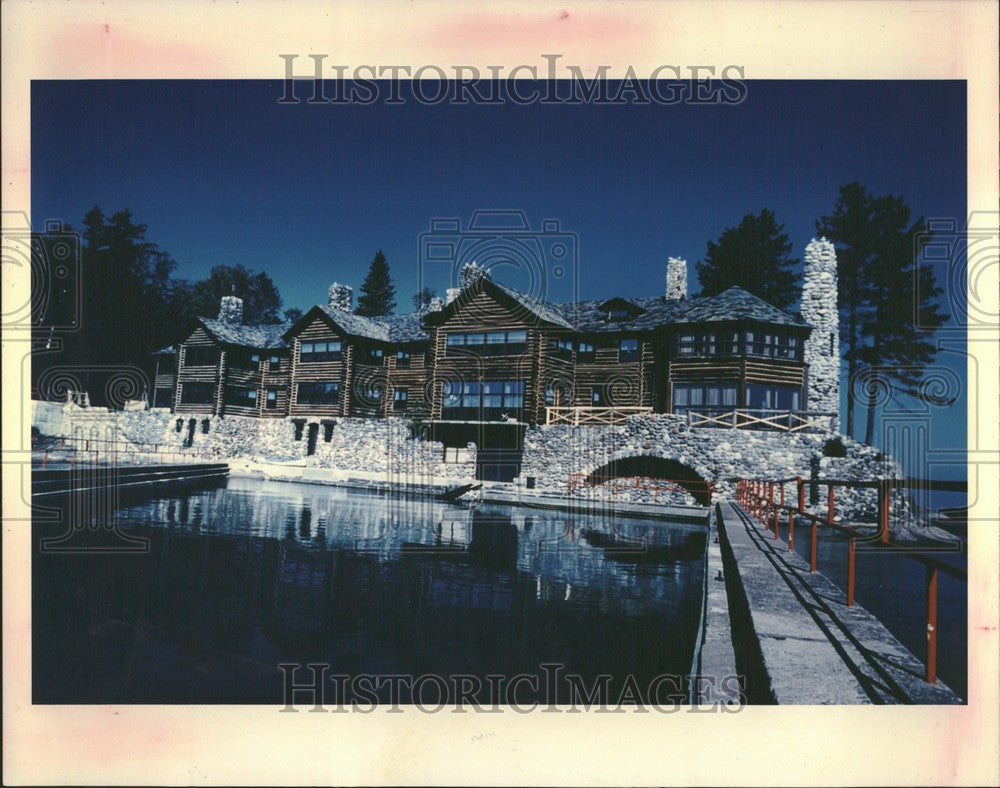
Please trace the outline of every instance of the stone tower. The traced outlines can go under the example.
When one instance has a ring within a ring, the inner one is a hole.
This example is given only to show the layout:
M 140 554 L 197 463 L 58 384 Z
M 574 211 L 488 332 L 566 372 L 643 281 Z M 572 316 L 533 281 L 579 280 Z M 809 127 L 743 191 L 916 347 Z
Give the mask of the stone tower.
M 234 296 L 223 296 L 220 301 L 220 307 L 217 320 L 221 322 L 238 325 L 243 323 L 244 302 L 241 298 Z
M 330 287 L 328 293 L 328 306 L 332 309 L 345 312 L 352 312 L 353 308 L 353 290 L 350 286 L 341 284 L 334 282 Z
M 813 329 L 804 346 L 804 360 L 808 367 L 808 392 L 806 406 L 808 410 L 839 412 L 840 393 L 839 320 L 837 298 L 837 264 L 834 244 L 824 238 L 812 240 L 805 249 L 801 316 Z M 833 430 L 839 431 L 839 416 L 832 420 Z
M 687 265 L 686 260 L 675 257 L 669 257 L 666 270 L 666 284 L 665 297 L 669 300 L 680 300 L 686 298 L 688 290 L 687 283 Z

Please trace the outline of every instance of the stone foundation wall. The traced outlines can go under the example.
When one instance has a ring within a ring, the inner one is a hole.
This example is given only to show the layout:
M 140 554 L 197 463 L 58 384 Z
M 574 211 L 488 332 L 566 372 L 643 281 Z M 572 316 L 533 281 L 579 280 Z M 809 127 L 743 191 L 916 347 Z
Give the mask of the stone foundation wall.
M 778 431 L 714 428 L 688 428 L 685 417 L 669 414 L 633 417 L 618 426 L 543 425 L 527 429 L 521 473 L 514 483 L 525 491 L 528 477 L 534 477 L 534 489 L 551 494 L 567 494 L 570 474 L 589 474 L 614 461 L 639 455 L 674 460 L 715 485 L 718 494 L 732 497 L 737 478 L 785 478 L 801 476 L 808 481 L 813 457 L 819 459 L 819 478 L 871 480 L 902 475 L 898 464 L 882 456 L 879 450 L 841 436 L 847 457 L 824 457 L 824 447 L 832 433 L 791 433 Z M 836 489 L 836 516 L 843 520 L 874 521 L 877 508 L 876 490 Z M 575 485 L 573 495 L 603 499 L 612 494 L 607 488 Z M 647 490 L 623 490 L 615 495 L 621 500 L 648 501 L 653 495 Z M 820 487 L 821 499 L 815 510 L 826 512 L 826 487 Z M 684 503 L 685 494 L 677 494 L 670 502 Z M 785 495 L 792 494 L 790 484 Z
M 474 480 L 477 455 L 474 450 L 462 453 L 460 462 L 443 462 L 444 450 L 443 443 L 410 438 L 409 422 L 402 419 L 339 418 L 334 420 L 329 441 L 325 440 L 325 426 L 320 423 L 314 456 L 307 456 L 309 424 L 302 429 L 300 440 L 295 440 L 296 426 L 291 419 L 259 419 L 247 417 L 179 416 L 164 410 L 122 412 L 59 406 L 59 415 L 45 407 L 35 410 L 33 421 L 43 434 L 70 439 L 83 438 L 124 441 L 128 445 L 155 444 L 184 452 L 189 420 L 194 417 L 196 426 L 191 452 L 200 456 L 246 460 L 254 463 L 301 461 L 312 467 L 381 473 L 405 483 L 427 483 L 435 476 Z M 202 425 L 207 419 L 208 431 L 203 434 Z M 177 431 L 178 420 L 182 431 Z

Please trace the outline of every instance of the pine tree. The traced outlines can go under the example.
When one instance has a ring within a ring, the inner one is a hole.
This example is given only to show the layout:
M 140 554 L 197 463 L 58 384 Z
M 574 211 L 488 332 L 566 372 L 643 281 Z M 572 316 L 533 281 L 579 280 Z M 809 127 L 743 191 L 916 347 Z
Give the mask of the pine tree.
M 777 222 L 772 211 L 764 208 L 759 215 L 747 214 L 736 228 L 726 228 L 717 242 L 708 241 L 705 260 L 697 262 L 696 266 L 702 295 L 716 295 L 733 286 L 738 286 L 775 306 L 783 309 L 792 305 L 798 296 L 799 286 L 794 267 L 799 261 L 790 256 L 793 247 L 782 225 Z
M 412 301 L 415 311 L 421 311 L 430 305 L 431 300 L 436 296 L 436 292 L 428 287 L 424 287 L 412 296 Z
M 924 367 L 933 360 L 935 348 L 930 339 L 932 331 L 947 320 L 935 300 L 941 293 L 929 266 L 920 262 L 921 250 L 930 238 L 922 219 L 910 224 L 910 207 L 898 196 L 875 197 L 857 182 L 842 187 L 834 214 L 817 222 L 817 230 L 838 244 L 839 304 L 845 319 L 842 323 L 842 339 L 846 341 L 849 376 L 847 433 L 853 434 L 854 383 L 861 373 L 867 373 L 867 388 L 865 442 L 871 444 L 874 438 L 875 413 L 880 389 L 888 388 L 908 396 L 920 396 L 919 383 Z
M 395 289 L 390 276 L 388 263 L 383 252 L 380 248 L 376 253 L 365 279 L 361 286 L 356 313 L 365 316 L 378 316 L 390 314 L 396 305 L 394 300 Z

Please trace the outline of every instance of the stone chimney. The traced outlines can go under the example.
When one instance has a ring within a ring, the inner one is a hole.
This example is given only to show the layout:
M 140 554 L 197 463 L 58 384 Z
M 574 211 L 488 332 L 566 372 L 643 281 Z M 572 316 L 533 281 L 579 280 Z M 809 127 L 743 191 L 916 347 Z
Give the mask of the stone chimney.
M 446 304 L 450 304 L 459 296 L 461 292 L 461 288 L 447 288 L 446 293 Z
M 217 320 L 221 322 L 237 325 L 242 324 L 243 318 L 244 303 L 241 298 L 234 296 L 223 296 L 220 301 L 220 306 Z
M 444 307 L 444 302 L 439 296 L 434 296 L 429 301 L 426 307 L 426 312 L 429 313 L 441 311 Z
M 818 242 L 815 238 L 807 245 L 804 260 L 801 317 L 813 328 L 804 345 L 804 360 L 808 367 L 808 388 L 806 406 L 808 410 L 839 412 L 840 392 L 839 318 L 837 304 L 837 262 L 834 244 L 823 237 Z M 835 431 L 839 430 L 839 419 L 835 416 L 832 426 Z
M 687 279 L 687 265 L 686 260 L 675 257 L 669 257 L 666 270 L 666 285 L 665 296 L 667 300 L 679 300 L 684 299 L 688 296 Z
M 349 286 L 340 284 L 335 282 L 330 287 L 328 293 L 328 306 L 332 309 L 349 313 L 353 311 L 353 289 Z
M 481 267 L 474 261 L 467 264 L 463 265 L 460 271 L 460 290 L 466 289 L 481 278 L 489 276 L 487 269 Z

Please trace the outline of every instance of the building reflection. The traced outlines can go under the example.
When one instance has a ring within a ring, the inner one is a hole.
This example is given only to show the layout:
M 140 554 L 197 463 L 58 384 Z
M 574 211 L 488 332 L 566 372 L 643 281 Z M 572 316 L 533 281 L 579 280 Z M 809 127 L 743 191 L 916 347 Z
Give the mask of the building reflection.
M 688 671 L 700 607 L 705 533 L 698 528 L 622 520 L 612 524 L 581 516 L 568 523 L 561 513 L 484 505 L 474 509 L 434 501 L 386 497 L 324 487 L 231 480 L 229 487 L 133 504 L 121 513 L 120 523 L 150 539 L 150 553 L 101 577 L 82 561 L 59 577 L 44 555 L 35 559 L 51 594 L 52 616 L 62 621 L 73 607 L 81 628 L 61 637 L 95 644 L 106 621 L 133 621 L 145 634 L 126 647 L 132 665 L 126 679 L 111 679 L 107 664 L 77 649 L 75 674 L 101 674 L 106 680 L 64 685 L 70 695 L 115 681 L 118 695 L 90 701 L 193 702 L 272 702 L 282 683 L 269 684 L 278 661 L 320 661 L 343 673 L 513 673 L 537 670 L 541 662 L 558 661 L 584 675 L 623 669 L 649 675 Z M 225 679 L 208 688 L 190 678 L 215 673 L 220 659 L 247 680 Z M 41 670 L 65 669 L 66 652 L 43 648 Z M 68 589 L 101 587 L 100 604 L 87 604 Z M 155 681 L 179 669 L 185 678 Z M 168 657 L 185 654 L 181 669 Z

